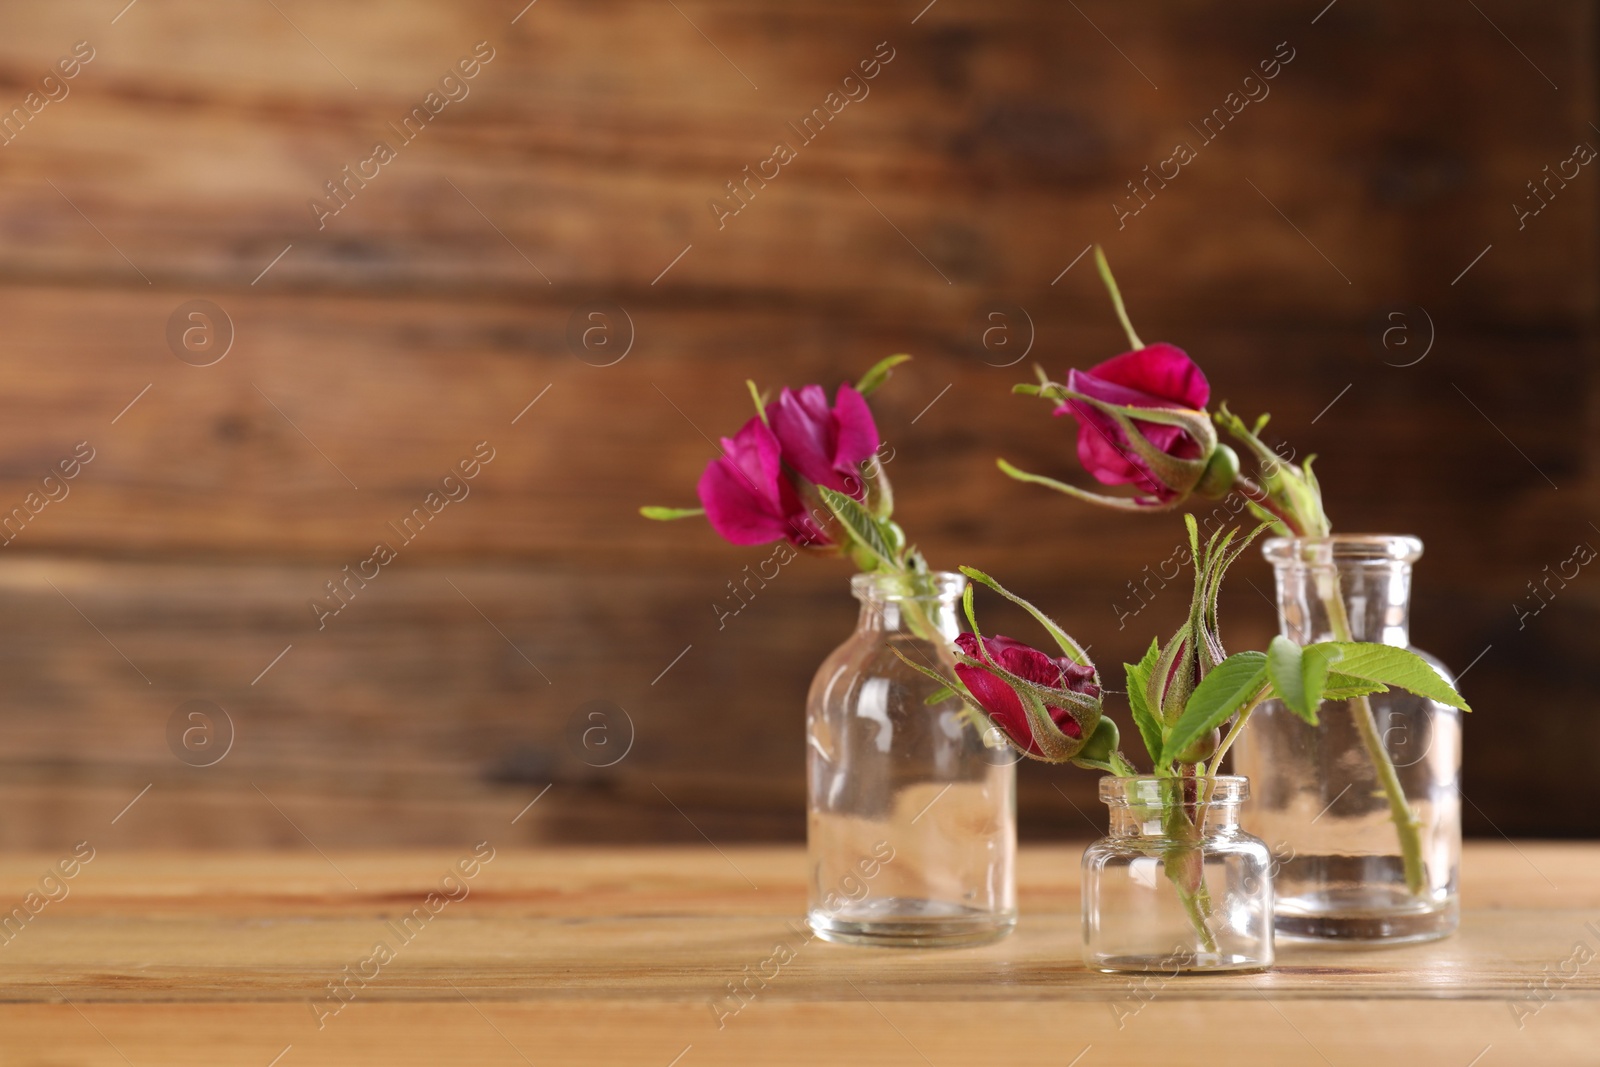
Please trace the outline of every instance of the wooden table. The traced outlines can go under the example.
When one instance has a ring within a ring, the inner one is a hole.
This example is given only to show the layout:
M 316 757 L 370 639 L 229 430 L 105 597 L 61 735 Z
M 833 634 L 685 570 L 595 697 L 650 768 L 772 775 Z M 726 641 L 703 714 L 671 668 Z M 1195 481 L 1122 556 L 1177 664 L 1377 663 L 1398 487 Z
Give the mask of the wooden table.
M 1112 1065 L 1175 1064 L 1493 1067 L 1600 1062 L 1600 845 L 1501 843 L 1469 846 L 1463 868 L 1465 915 L 1460 935 L 1438 944 L 1378 951 L 1282 947 L 1279 967 L 1268 975 L 1136 981 L 1087 973 L 1078 960 L 1077 847 L 1028 848 L 1021 858 L 1021 925 L 1010 939 L 984 948 L 939 951 L 867 950 L 806 941 L 801 927 L 803 855 L 798 848 L 498 850 L 467 879 L 440 880 L 473 852 L 158 854 L 101 850 L 69 879 L 40 881 L 61 856 L 13 856 L 0 863 L 0 901 L 38 908 L 31 919 L 0 928 L 0 1065 L 111 1065 L 506 1064 L 695 1067 L 705 1064 Z M 781 942 L 795 954 L 736 1014 L 725 984 L 759 970 Z

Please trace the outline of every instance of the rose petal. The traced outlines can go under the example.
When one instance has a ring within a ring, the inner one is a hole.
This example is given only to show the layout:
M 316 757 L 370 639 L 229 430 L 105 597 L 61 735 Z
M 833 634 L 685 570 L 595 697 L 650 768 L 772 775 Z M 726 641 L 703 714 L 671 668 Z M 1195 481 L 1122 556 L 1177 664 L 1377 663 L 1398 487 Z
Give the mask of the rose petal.
M 1100 696 L 1100 688 L 1092 683 L 1093 669 L 1080 665 L 1065 657 L 1052 657 L 1019 641 L 999 635 L 984 638 L 982 652 L 974 635 L 964 632 L 956 640 L 957 647 L 970 658 L 982 661 L 985 657 L 1013 675 L 1043 686 L 1069 689 L 1093 698 Z M 955 669 L 958 676 L 981 706 L 1018 746 L 1035 755 L 1043 754 L 1034 739 L 1025 708 L 1011 685 L 987 669 L 958 663 Z M 1075 739 L 1082 736 L 1081 728 L 1068 709 L 1046 704 L 1046 709 L 1052 720 L 1064 734 Z
M 1165 404 L 1143 406 L 1174 406 L 1203 411 L 1209 400 L 1209 383 L 1200 368 L 1183 350 L 1166 343 L 1156 343 L 1114 357 L 1092 368 L 1089 374 L 1105 383 L 1142 393 Z M 1115 403 L 1126 403 L 1121 400 L 1111 400 Z
M 865 398 L 850 384 L 840 384 L 832 417 L 838 430 L 833 459 L 835 472 L 846 472 L 859 478 L 861 464 L 879 450 L 881 440 L 870 409 Z
M 806 513 L 801 499 L 782 471 L 780 446 L 773 432 L 758 418 L 752 418 L 731 438 L 722 438 L 723 456 L 708 464 L 696 488 L 711 527 L 728 542 L 740 545 L 763 544 L 783 538 L 797 544 L 826 543 L 826 539 Z
M 812 483 L 833 488 L 833 453 L 834 435 L 831 431 L 831 413 L 827 410 L 826 396 L 820 386 L 808 385 L 797 394 L 786 387 L 781 392 L 778 400 L 767 408 L 767 415 L 776 438 L 780 442 L 783 457 L 797 473 Z

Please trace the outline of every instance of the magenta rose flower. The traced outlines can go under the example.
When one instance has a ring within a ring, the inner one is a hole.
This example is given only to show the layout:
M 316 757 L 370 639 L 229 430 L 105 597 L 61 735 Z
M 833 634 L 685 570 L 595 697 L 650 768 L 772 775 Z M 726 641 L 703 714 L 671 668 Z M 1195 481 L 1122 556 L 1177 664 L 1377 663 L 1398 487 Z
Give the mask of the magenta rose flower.
M 773 431 L 759 417 L 750 419 L 733 437 L 720 440 L 724 455 L 707 465 L 696 489 L 709 523 L 728 542 L 739 545 L 763 544 L 782 539 L 798 545 L 820 546 L 829 543 L 815 522 L 807 513 L 798 493 L 783 469 L 781 444 Z
M 807 481 L 860 499 L 865 491 L 861 464 L 879 450 L 880 438 L 865 397 L 849 384 L 840 384 L 833 407 L 829 408 L 826 391 L 819 385 L 805 385 L 798 393 L 784 387 L 777 401 L 765 409 L 771 428 L 782 448 L 782 460 Z
M 1132 484 L 1150 496 L 1150 504 L 1167 504 L 1188 494 L 1215 445 L 1214 435 L 1200 441 L 1184 426 L 1143 420 L 1133 413 L 1126 423 L 1099 405 L 1133 409 L 1159 409 L 1203 412 L 1209 400 L 1209 385 L 1202 371 L 1179 347 L 1159 342 L 1118 355 L 1086 372 L 1073 370 L 1068 374 L 1067 389 L 1078 396 L 1059 405 L 1054 414 L 1072 414 L 1080 424 L 1077 447 L 1080 462 L 1101 484 Z M 1190 464 L 1195 474 L 1189 485 L 1174 485 L 1171 470 L 1188 470 Z M 1147 454 L 1151 449 L 1182 464 L 1170 466 Z M 1129 424 L 1144 440 L 1134 441 L 1127 430 Z
M 961 633 L 956 640 L 957 649 L 969 658 L 994 664 L 1014 675 L 1044 687 L 1068 690 L 1097 700 L 1101 689 L 1094 683 L 1095 670 L 1065 657 L 1052 657 L 1019 641 L 1003 636 L 984 637 L 980 650 L 979 639 L 970 633 Z M 1018 695 L 1004 679 L 981 667 L 958 663 L 954 668 L 957 676 L 991 719 L 1004 731 L 1016 746 L 1035 756 L 1044 755 L 1033 734 L 1026 711 Z M 1082 739 L 1082 728 L 1069 710 L 1046 704 L 1048 714 L 1062 733 L 1075 740 Z

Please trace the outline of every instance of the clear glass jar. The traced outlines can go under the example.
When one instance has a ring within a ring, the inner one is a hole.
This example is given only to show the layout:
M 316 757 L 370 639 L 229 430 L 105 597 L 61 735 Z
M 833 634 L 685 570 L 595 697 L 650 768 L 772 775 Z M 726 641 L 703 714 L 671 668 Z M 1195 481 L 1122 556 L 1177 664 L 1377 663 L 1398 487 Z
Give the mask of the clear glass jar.
M 980 943 L 1004 936 L 1015 926 L 1015 754 L 998 736 L 981 734 L 954 696 L 929 703 L 939 686 L 898 659 L 895 650 L 950 677 L 949 643 L 959 634 L 958 605 L 967 580 L 959 574 L 937 573 L 921 576 L 861 574 L 851 584 L 862 605 L 856 631 L 821 664 L 808 697 L 808 809 L 809 925 L 825 940 L 879 945 L 948 946 Z
M 1237 776 L 1178 778 L 1150 776 L 1107 776 L 1100 780 L 1099 796 L 1110 808 L 1109 834 L 1088 847 L 1083 858 L 1082 904 L 1085 963 L 1091 968 L 1108 972 L 1175 973 L 1261 970 L 1274 962 L 1272 857 L 1264 842 L 1238 828 L 1239 805 L 1249 794 L 1249 781 Z
M 1448 936 L 1460 922 L 1457 883 L 1461 843 L 1459 785 L 1462 737 L 1460 712 L 1399 689 L 1361 699 L 1323 704 L 1313 728 L 1273 701 L 1259 707 L 1233 747 L 1233 769 L 1250 777 L 1256 794 L 1244 817 L 1249 828 L 1269 842 L 1280 865 L 1277 877 L 1277 933 L 1283 937 L 1361 942 L 1408 942 Z M 1412 565 L 1423 551 L 1416 537 L 1386 535 L 1267 541 L 1263 550 L 1276 569 L 1281 633 L 1301 644 L 1327 640 L 1370 641 L 1411 648 L 1454 684 L 1453 676 L 1436 660 L 1408 644 Z

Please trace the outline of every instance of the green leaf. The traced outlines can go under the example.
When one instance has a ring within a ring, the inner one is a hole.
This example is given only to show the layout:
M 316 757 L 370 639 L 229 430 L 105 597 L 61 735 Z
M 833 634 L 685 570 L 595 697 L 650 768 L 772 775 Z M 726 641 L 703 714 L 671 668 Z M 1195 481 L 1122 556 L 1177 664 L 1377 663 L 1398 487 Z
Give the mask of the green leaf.
M 877 519 L 865 508 L 851 497 L 826 487 L 818 486 L 819 492 L 824 502 L 843 526 L 849 535 L 866 554 L 877 561 L 884 568 L 894 570 L 900 568 L 891 538 Z
M 863 374 L 854 387 L 864 396 L 869 396 L 888 379 L 895 367 L 912 359 L 909 354 L 894 354 L 880 361 Z
M 1301 647 L 1280 634 L 1272 638 L 1267 654 L 1267 673 L 1278 699 L 1303 720 L 1313 715 L 1315 711 L 1315 703 L 1307 692 L 1306 680 L 1303 675 L 1304 659 Z
M 1325 642 L 1338 649 L 1342 655 L 1338 662 L 1338 673 L 1355 678 L 1400 688 L 1446 705 L 1466 711 L 1472 710 L 1452 686 L 1428 663 L 1409 650 L 1382 644 L 1362 642 Z
M 1376 691 L 1371 683 L 1346 675 L 1330 675 L 1331 666 L 1342 658 L 1342 652 L 1330 642 L 1303 648 L 1279 634 L 1273 638 L 1268 654 L 1268 676 L 1273 685 L 1274 694 L 1288 709 L 1311 725 L 1318 725 L 1318 706 L 1325 699 L 1346 699 Z M 1335 680 L 1340 697 L 1329 697 L 1328 693 Z
M 1153 638 L 1150 648 L 1138 664 L 1124 664 L 1128 698 L 1133 718 L 1150 758 L 1159 770 L 1162 765 L 1163 730 L 1157 714 L 1150 708 L 1147 697 L 1150 672 L 1154 667 L 1160 652 L 1159 642 Z
M 1333 665 L 1342 659 L 1342 653 L 1337 650 L 1314 647 L 1303 651 L 1302 674 L 1306 691 L 1310 696 L 1314 711 L 1315 704 L 1323 697 Z
M 671 521 L 705 514 L 704 508 L 680 508 L 656 506 L 644 506 L 639 509 L 641 516 L 658 521 Z
M 1251 651 L 1238 653 L 1225 660 L 1211 671 L 1191 695 L 1182 713 L 1167 734 L 1161 758 L 1161 763 L 1169 763 L 1197 740 L 1231 716 L 1259 693 L 1267 680 L 1267 657 L 1263 653 Z
M 1370 681 L 1331 671 L 1326 679 L 1321 697 L 1322 701 L 1332 701 L 1341 702 L 1359 697 L 1388 691 L 1388 687 L 1382 683 Z M 1318 725 L 1314 708 L 1313 715 L 1306 720 L 1312 725 Z
M 986 586 L 1026 610 L 1052 637 L 1065 655 L 1077 664 L 1093 667 L 1092 662 L 1082 647 L 1053 620 L 1026 600 L 1012 593 L 987 574 L 975 568 L 963 566 L 958 569 L 970 579 Z

